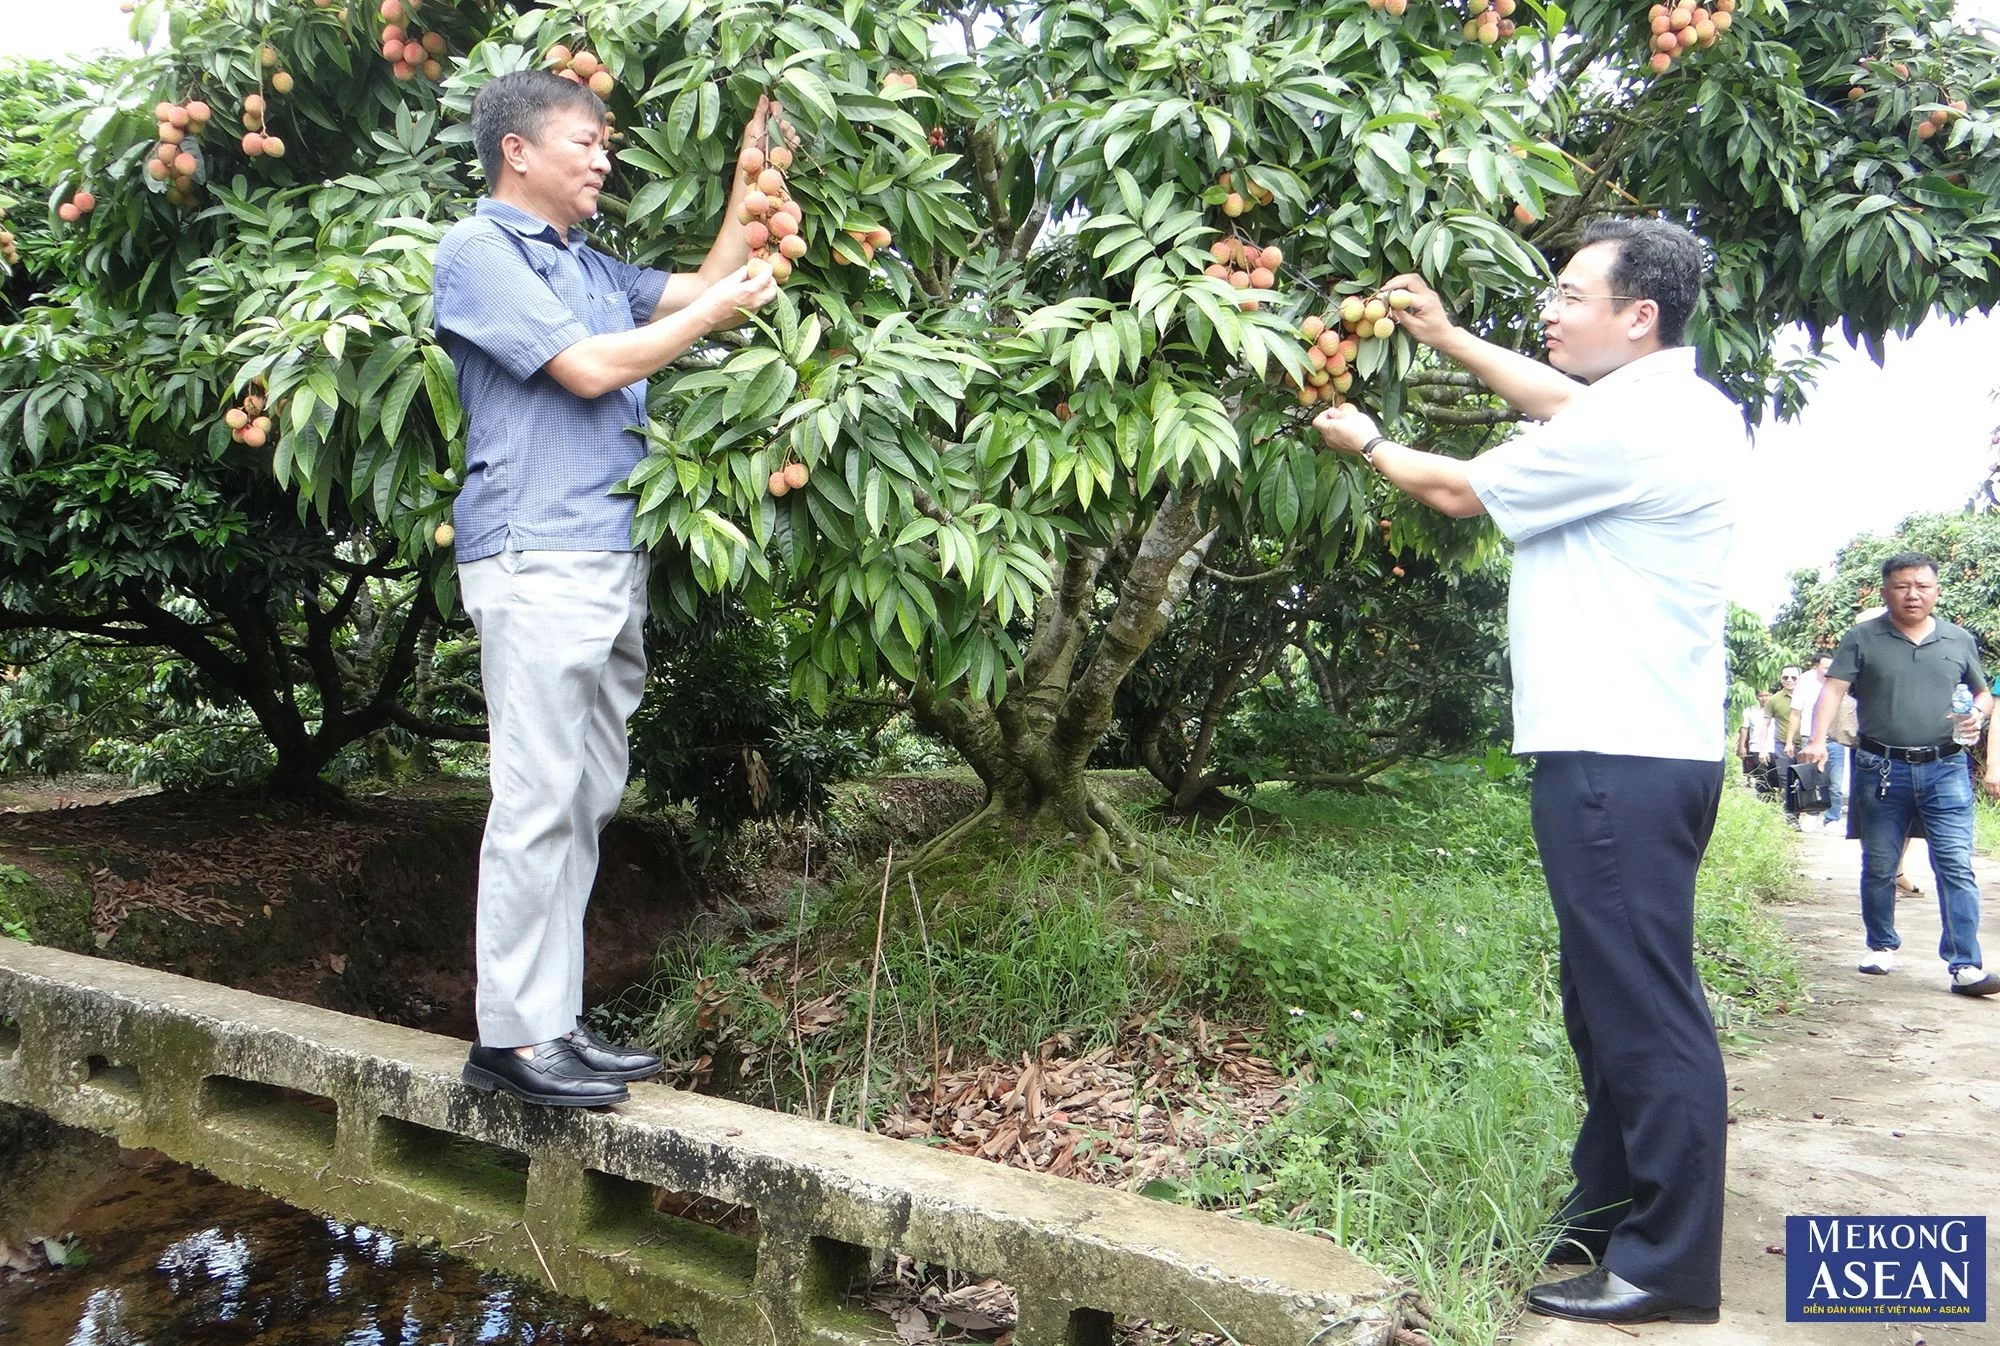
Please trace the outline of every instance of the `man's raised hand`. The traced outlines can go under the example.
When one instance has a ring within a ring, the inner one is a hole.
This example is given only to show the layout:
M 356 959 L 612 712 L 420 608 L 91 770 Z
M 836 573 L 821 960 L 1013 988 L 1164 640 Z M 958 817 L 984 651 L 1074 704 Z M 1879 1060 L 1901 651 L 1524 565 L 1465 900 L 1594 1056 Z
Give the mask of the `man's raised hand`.
M 1341 452 L 1357 454 L 1365 443 L 1379 433 L 1376 422 L 1350 403 L 1327 408 L 1314 418 L 1313 425 L 1327 446 Z
M 742 135 L 740 149 L 749 148 L 764 149 L 768 119 L 774 114 L 774 107 L 768 94 L 760 94 L 757 106 Z
M 1381 290 L 1386 294 L 1401 289 L 1411 296 L 1408 307 L 1397 309 L 1392 306 L 1390 315 L 1397 324 L 1419 342 L 1435 347 L 1455 330 L 1455 326 L 1446 314 L 1439 296 L 1422 277 L 1411 272 L 1393 277 L 1382 285 Z
M 733 325 L 747 312 L 753 312 L 771 301 L 778 294 L 778 284 L 767 263 L 752 262 L 709 287 L 700 298 L 701 310 L 710 330 Z

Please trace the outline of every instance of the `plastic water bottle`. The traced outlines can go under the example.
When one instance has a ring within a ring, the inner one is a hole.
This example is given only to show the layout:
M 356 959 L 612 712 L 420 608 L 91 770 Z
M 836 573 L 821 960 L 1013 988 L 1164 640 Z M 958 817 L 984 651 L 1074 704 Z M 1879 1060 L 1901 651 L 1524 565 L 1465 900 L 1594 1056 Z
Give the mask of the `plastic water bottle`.
M 1953 739 L 1962 746 L 1972 746 L 1980 740 L 1980 729 L 1977 719 L 1973 718 L 1974 696 L 1969 687 L 1962 683 L 1954 689 L 1951 701 L 1951 714 L 1953 718 Z

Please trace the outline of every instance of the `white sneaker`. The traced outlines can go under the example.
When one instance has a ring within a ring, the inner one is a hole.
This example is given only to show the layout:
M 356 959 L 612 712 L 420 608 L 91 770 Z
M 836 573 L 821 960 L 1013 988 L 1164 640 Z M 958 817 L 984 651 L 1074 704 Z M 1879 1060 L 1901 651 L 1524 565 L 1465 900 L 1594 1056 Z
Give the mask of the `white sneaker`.
M 1978 966 L 1960 967 L 1952 976 L 1951 990 L 1956 993 L 1974 996 L 1986 996 L 2000 993 L 2000 974 L 1988 973 Z
M 1893 971 L 1895 963 L 1895 954 L 1893 950 L 1882 950 L 1870 949 L 1858 966 L 1858 972 L 1873 975 L 1884 975 Z

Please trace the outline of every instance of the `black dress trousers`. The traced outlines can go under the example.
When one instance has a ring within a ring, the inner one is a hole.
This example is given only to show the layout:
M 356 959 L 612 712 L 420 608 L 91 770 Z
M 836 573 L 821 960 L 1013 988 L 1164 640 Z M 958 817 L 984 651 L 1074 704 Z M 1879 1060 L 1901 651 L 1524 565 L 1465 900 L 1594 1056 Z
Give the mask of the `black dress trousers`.
M 1693 964 L 1694 878 L 1715 822 L 1723 776 L 1723 763 L 1573 752 L 1538 754 L 1533 780 L 1532 822 L 1560 933 L 1560 983 L 1567 1031 L 1580 1071 L 1587 1109 L 1571 1159 L 1576 1182 L 1557 1219 L 1616 1274 L 1646 1290 L 1693 1306 L 1719 1304 L 1726 1140 L 1726 1081 L 1714 1024 Z

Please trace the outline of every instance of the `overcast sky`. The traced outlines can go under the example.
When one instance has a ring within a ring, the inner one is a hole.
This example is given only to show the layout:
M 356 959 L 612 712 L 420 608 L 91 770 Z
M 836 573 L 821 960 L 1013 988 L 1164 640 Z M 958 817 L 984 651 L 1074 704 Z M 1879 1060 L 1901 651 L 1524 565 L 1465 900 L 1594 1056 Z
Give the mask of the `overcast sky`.
M 1828 564 L 1839 546 L 1861 530 L 1886 531 L 1911 512 L 1954 509 L 1965 502 L 1992 464 L 1991 433 L 2000 422 L 2000 319 L 1983 317 L 1955 325 L 1932 319 L 1907 342 L 1891 341 L 1884 367 L 1843 346 L 1839 362 L 1824 376 L 1800 421 L 1761 429 L 1742 473 L 1744 508 L 1730 571 L 1731 597 L 1768 617 L 1784 602 L 1791 570 Z M 0 0 L 0 50 L 47 56 L 124 43 L 128 22 L 113 0 Z M 1965 8 L 2000 23 L 2000 0 L 1973 0 Z

